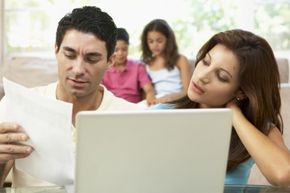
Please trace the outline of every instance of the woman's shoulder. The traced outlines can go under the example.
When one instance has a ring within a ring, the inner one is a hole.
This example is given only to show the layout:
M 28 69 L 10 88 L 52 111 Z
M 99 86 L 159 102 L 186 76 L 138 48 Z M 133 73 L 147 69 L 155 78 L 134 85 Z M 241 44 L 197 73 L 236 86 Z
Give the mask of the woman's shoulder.
M 165 109 L 163 110 L 168 109 L 173 109 L 173 106 L 171 104 L 165 103 L 158 103 L 160 104 L 153 105 L 149 107 L 148 106 L 148 110 L 160 110 Z

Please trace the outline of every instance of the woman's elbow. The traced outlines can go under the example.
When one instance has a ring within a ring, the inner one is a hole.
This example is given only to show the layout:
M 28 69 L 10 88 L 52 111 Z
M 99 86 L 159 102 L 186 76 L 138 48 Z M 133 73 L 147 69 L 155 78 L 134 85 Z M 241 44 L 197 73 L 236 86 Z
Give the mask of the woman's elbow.
M 278 172 L 273 179 L 272 179 L 268 181 L 273 185 L 283 187 L 289 187 L 290 185 L 290 166 L 289 168 L 284 170 L 285 171 Z

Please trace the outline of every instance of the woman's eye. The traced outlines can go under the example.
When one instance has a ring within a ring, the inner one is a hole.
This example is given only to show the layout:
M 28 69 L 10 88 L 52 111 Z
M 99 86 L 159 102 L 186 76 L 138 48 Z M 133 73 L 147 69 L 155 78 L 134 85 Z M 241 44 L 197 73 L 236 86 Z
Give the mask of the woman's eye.
M 209 64 L 209 62 L 203 59 L 202 61 L 204 65 L 208 66 Z
M 218 74 L 218 79 L 223 82 L 229 82 L 229 79 L 226 77 L 222 75 Z

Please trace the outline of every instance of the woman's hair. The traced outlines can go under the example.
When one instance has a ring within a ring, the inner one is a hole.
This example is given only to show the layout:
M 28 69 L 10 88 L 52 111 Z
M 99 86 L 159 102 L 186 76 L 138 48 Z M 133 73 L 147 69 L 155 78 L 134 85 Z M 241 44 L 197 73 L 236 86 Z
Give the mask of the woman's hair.
M 153 31 L 158 32 L 162 34 L 166 37 L 166 44 L 165 48 L 163 52 L 165 61 L 165 67 L 170 70 L 174 68 L 179 57 L 178 48 L 173 30 L 171 28 L 165 20 L 159 19 L 155 19 L 146 25 L 142 33 L 141 38 L 141 44 L 142 54 L 141 58 L 144 63 L 148 64 L 154 59 L 147 43 L 147 41 L 148 33 Z
M 233 52 L 239 62 L 240 67 L 239 78 L 239 85 L 246 98 L 238 103 L 238 104 L 246 118 L 263 133 L 267 135 L 272 124 L 274 124 L 283 133 L 283 124 L 280 112 L 281 102 L 279 89 L 280 79 L 277 63 L 272 50 L 266 40 L 250 32 L 241 30 L 231 30 L 216 34 L 206 42 L 198 52 L 195 65 L 204 58 L 211 49 L 218 44 L 220 44 L 226 47 Z M 250 157 L 250 156 L 233 128 L 232 133 L 227 169 L 231 170 Z M 187 96 L 172 104 L 177 108 L 197 108 L 198 104 L 192 101 Z

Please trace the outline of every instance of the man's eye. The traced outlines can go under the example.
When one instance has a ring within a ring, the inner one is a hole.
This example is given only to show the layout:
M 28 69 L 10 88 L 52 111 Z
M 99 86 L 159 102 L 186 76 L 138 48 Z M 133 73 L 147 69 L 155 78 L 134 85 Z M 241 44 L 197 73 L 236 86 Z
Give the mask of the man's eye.
M 74 54 L 64 53 L 64 54 L 67 58 L 71 59 L 75 58 L 75 55 Z
M 98 57 L 89 57 L 85 59 L 87 60 L 86 61 L 91 64 L 96 63 L 100 60 Z

